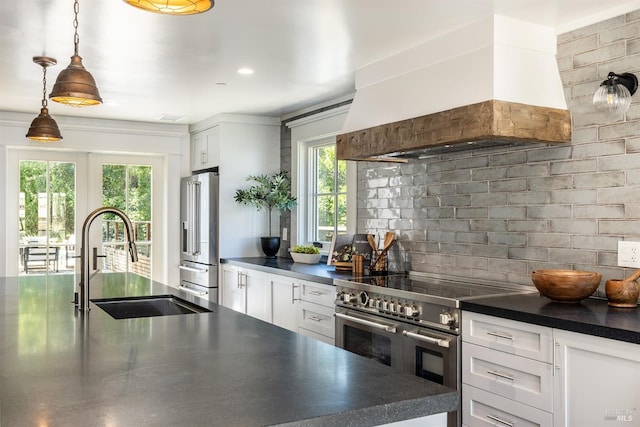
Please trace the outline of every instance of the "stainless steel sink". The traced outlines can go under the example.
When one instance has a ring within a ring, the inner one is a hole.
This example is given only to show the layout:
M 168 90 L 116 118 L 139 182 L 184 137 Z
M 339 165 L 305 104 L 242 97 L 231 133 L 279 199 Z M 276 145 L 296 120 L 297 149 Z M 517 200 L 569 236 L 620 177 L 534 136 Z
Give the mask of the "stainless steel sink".
M 92 299 L 91 301 L 114 318 L 119 319 L 174 315 L 202 313 L 211 311 L 208 309 L 198 306 L 180 298 L 170 295 L 160 295 L 158 296 L 128 297 L 104 299 Z

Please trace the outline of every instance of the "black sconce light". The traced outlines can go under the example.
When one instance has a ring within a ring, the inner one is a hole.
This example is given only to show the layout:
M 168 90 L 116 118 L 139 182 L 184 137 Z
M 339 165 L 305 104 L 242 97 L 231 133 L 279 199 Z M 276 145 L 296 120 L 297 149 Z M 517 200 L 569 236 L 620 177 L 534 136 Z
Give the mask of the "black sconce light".
M 617 74 L 610 72 L 607 77 L 607 80 L 603 81 L 593 97 L 593 103 L 596 110 L 601 112 L 624 113 L 628 110 L 631 102 L 631 97 L 636 91 L 638 87 L 638 78 L 633 74 L 629 73 Z

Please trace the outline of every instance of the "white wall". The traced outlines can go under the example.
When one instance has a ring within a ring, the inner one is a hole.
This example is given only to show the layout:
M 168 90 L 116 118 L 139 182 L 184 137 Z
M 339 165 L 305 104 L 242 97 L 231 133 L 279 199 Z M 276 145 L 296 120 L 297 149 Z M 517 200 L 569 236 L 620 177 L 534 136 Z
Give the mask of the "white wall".
M 6 198 L 10 188 L 17 186 L 16 178 L 10 174 L 9 153 L 14 149 L 62 150 L 75 152 L 150 155 L 159 156 L 162 160 L 164 177 L 162 194 L 166 196 L 161 202 L 164 218 L 161 224 L 155 224 L 163 230 L 156 242 L 161 249 L 155 262 L 154 275 L 155 280 L 175 286 L 179 283 L 178 265 L 179 261 L 179 178 L 189 174 L 189 134 L 187 125 L 161 124 L 93 119 L 59 116 L 55 117 L 63 137 L 62 141 L 49 144 L 39 143 L 26 139 L 25 134 L 36 113 L 30 114 L 0 111 L 0 167 L 3 172 L 3 184 L 0 184 L 0 200 L 6 200 L 4 213 L 0 217 L 0 241 L 5 242 L 0 248 L 0 268 L 0 277 L 15 273 L 7 270 L 6 260 L 17 250 L 15 239 L 10 238 L 15 232 L 15 222 L 8 220 L 13 212 L 17 212 L 17 199 L 14 203 Z M 78 218 L 84 218 L 93 207 L 82 208 L 85 212 L 77 212 Z

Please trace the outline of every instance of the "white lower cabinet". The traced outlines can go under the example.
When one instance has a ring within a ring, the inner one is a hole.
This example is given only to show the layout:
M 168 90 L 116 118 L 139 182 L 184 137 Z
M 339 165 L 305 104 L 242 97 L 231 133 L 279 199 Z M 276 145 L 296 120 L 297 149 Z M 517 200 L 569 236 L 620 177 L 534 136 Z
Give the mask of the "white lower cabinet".
M 295 284 L 293 279 L 284 276 L 271 275 L 272 297 L 272 322 L 273 324 L 297 333 L 297 305 L 299 301 L 299 286 Z
M 297 310 L 297 316 L 298 332 L 304 335 L 312 337 L 335 346 L 335 305 L 336 293 L 335 286 L 300 280 L 296 282 L 300 290 L 300 303 Z
M 220 301 L 221 305 L 304 335 L 335 345 L 335 335 L 334 304 L 336 296 L 335 286 L 303 280 L 299 280 L 276 274 L 268 273 L 228 264 L 223 264 L 221 270 Z
M 221 292 L 220 300 L 222 305 L 265 321 L 271 322 L 271 289 L 268 274 L 259 271 L 228 265 L 223 265 L 222 269 Z
M 595 426 L 615 426 L 640 427 L 640 345 L 560 330 L 554 330 L 556 346 L 555 403 L 554 427 Z
M 465 311 L 462 315 L 463 320 L 462 331 L 462 420 L 464 426 L 538 426 L 571 427 L 619 425 L 640 427 L 640 355 L 638 345 L 594 336 L 555 329 Z

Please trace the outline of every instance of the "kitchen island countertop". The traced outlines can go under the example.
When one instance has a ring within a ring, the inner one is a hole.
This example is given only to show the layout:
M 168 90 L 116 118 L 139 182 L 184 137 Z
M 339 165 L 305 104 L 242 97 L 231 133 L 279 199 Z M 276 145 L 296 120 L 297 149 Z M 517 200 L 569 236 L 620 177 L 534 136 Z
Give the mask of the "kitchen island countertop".
M 31 276 L 0 279 L 0 425 L 15 426 L 48 425 L 119 426 L 174 425 L 241 426 L 282 425 L 376 425 L 450 411 L 459 407 L 459 394 L 453 390 L 413 376 L 400 374 L 383 365 L 313 339 L 291 332 L 132 274 L 112 273 L 97 276 L 91 284 L 91 298 L 171 294 L 208 307 L 211 313 L 115 320 L 93 304 L 89 316 L 79 316 L 71 302 L 76 278 L 72 275 Z

